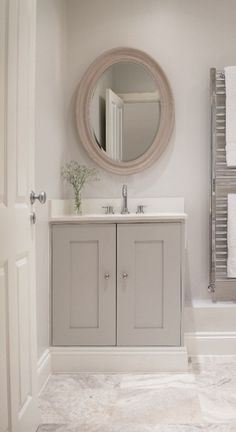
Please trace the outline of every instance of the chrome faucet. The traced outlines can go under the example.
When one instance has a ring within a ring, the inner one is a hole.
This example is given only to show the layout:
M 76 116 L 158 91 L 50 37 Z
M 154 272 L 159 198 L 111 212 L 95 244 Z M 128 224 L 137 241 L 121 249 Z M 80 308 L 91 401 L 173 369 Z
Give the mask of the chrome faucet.
M 127 214 L 129 213 L 128 206 L 128 198 L 127 189 L 127 185 L 123 185 L 122 187 L 122 191 L 123 203 L 121 214 Z

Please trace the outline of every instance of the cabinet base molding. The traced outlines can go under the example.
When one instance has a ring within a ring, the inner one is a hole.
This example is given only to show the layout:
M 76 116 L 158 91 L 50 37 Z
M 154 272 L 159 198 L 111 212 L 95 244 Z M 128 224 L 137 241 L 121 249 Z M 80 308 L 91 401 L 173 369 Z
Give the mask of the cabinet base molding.
M 189 356 L 208 355 L 236 355 L 236 332 L 235 331 L 231 332 L 193 332 L 185 333 L 185 344 Z
M 78 372 L 105 373 L 115 373 L 138 372 L 142 373 L 161 372 L 180 372 L 187 371 L 188 367 L 188 358 L 187 351 L 185 347 L 125 347 L 52 347 L 50 351 L 51 353 L 52 373 L 74 373 Z

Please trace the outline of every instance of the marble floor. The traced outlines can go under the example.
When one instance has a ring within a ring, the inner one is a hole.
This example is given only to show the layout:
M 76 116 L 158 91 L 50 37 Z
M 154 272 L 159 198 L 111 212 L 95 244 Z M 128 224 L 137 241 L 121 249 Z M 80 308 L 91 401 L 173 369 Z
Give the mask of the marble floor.
M 207 357 L 199 359 L 192 358 L 189 365 L 189 371 L 185 373 L 133 374 L 60 374 L 52 376 L 40 396 L 39 400 L 42 422 L 38 432 L 195 432 L 199 431 L 214 432 L 236 432 L 236 356 L 226 356 L 224 357 Z

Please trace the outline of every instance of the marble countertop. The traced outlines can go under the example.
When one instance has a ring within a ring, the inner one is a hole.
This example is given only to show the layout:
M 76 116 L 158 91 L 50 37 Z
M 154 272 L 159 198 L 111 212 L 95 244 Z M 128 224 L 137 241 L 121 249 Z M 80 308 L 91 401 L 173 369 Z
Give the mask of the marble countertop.
M 188 216 L 184 213 L 176 213 L 172 212 L 170 213 L 151 213 L 137 214 L 133 213 L 127 214 L 89 214 L 75 215 L 71 214 L 60 216 L 53 217 L 49 218 L 49 223 L 66 223 L 64 222 L 73 223 L 80 223 L 84 222 L 97 223 L 125 223 L 152 222 L 184 222 Z
M 50 201 L 49 212 L 49 223 L 124 223 L 155 222 L 177 222 L 182 223 L 186 221 L 187 215 L 184 211 L 184 199 L 176 197 L 178 198 L 146 198 L 138 199 L 131 198 L 128 200 L 130 213 L 128 214 L 121 214 L 121 199 L 83 199 L 82 214 L 78 215 L 73 213 L 73 202 L 70 200 L 54 200 Z M 105 214 L 104 206 L 108 205 L 112 205 L 114 209 L 114 214 Z M 144 213 L 136 214 L 137 205 L 141 204 L 144 205 Z

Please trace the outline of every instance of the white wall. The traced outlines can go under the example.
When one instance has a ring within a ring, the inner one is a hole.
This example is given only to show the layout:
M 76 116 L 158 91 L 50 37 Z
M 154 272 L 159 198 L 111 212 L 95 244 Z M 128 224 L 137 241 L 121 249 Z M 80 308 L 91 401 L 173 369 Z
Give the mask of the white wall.
M 65 49 L 66 37 L 66 13 L 64 0 L 38 0 L 37 15 L 37 51 L 36 74 L 36 153 L 35 157 L 36 165 L 35 191 L 45 190 L 48 198 L 61 197 L 61 189 L 60 168 L 63 160 L 66 156 L 65 152 L 67 143 L 66 139 L 65 110 L 65 75 L 66 53 Z M 37 217 L 36 232 L 36 257 L 37 299 L 38 357 L 42 354 L 49 344 L 49 251 L 48 228 L 48 206 L 35 203 Z
M 106 50 L 120 46 L 128 46 L 144 50 L 158 62 L 166 73 L 174 93 L 176 113 L 176 124 L 172 139 L 165 153 L 157 163 L 143 173 L 127 177 L 117 176 L 101 171 L 102 181 L 88 185 L 83 196 L 98 197 L 119 197 L 121 193 L 121 183 L 127 183 L 129 195 L 135 197 L 184 196 L 189 217 L 188 226 L 188 246 L 186 272 L 186 289 L 188 298 L 203 299 L 207 297 L 209 251 L 208 250 L 208 214 L 210 129 L 209 70 L 211 66 L 220 67 L 229 64 L 236 64 L 236 29 L 235 25 L 236 7 L 236 0 L 118 0 L 38 0 L 38 39 L 36 135 L 36 190 L 45 189 L 50 197 L 61 197 L 60 167 L 64 161 L 73 158 L 92 166 L 92 163 L 81 146 L 75 126 L 75 97 L 78 84 L 83 74 L 94 58 Z M 38 205 L 37 247 L 38 313 L 39 330 L 38 335 L 39 354 L 48 343 L 48 309 L 49 301 L 48 274 L 47 225 L 46 210 L 40 210 Z M 64 107 L 64 92 L 66 92 L 66 103 Z
M 67 0 L 68 12 L 68 66 L 67 83 L 69 114 L 68 157 L 76 158 L 90 165 L 91 163 L 78 141 L 74 118 L 74 100 L 78 83 L 89 64 L 103 51 L 120 46 L 128 46 L 144 50 L 158 62 L 166 73 L 174 93 L 176 113 L 176 125 L 169 147 L 161 159 L 145 172 L 129 177 L 121 177 L 101 172 L 102 182 L 88 186 L 86 196 L 120 196 L 122 182 L 127 183 L 130 196 L 184 196 L 189 217 L 188 226 L 188 247 L 186 273 L 186 289 L 188 297 L 207 298 L 209 252 L 208 247 L 208 217 L 210 126 L 209 67 L 222 67 L 228 64 L 236 64 L 236 29 L 235 25 L 236 5 L 235 0 L 206 0 L 202 1 L 190 0 L 99 0 Z

